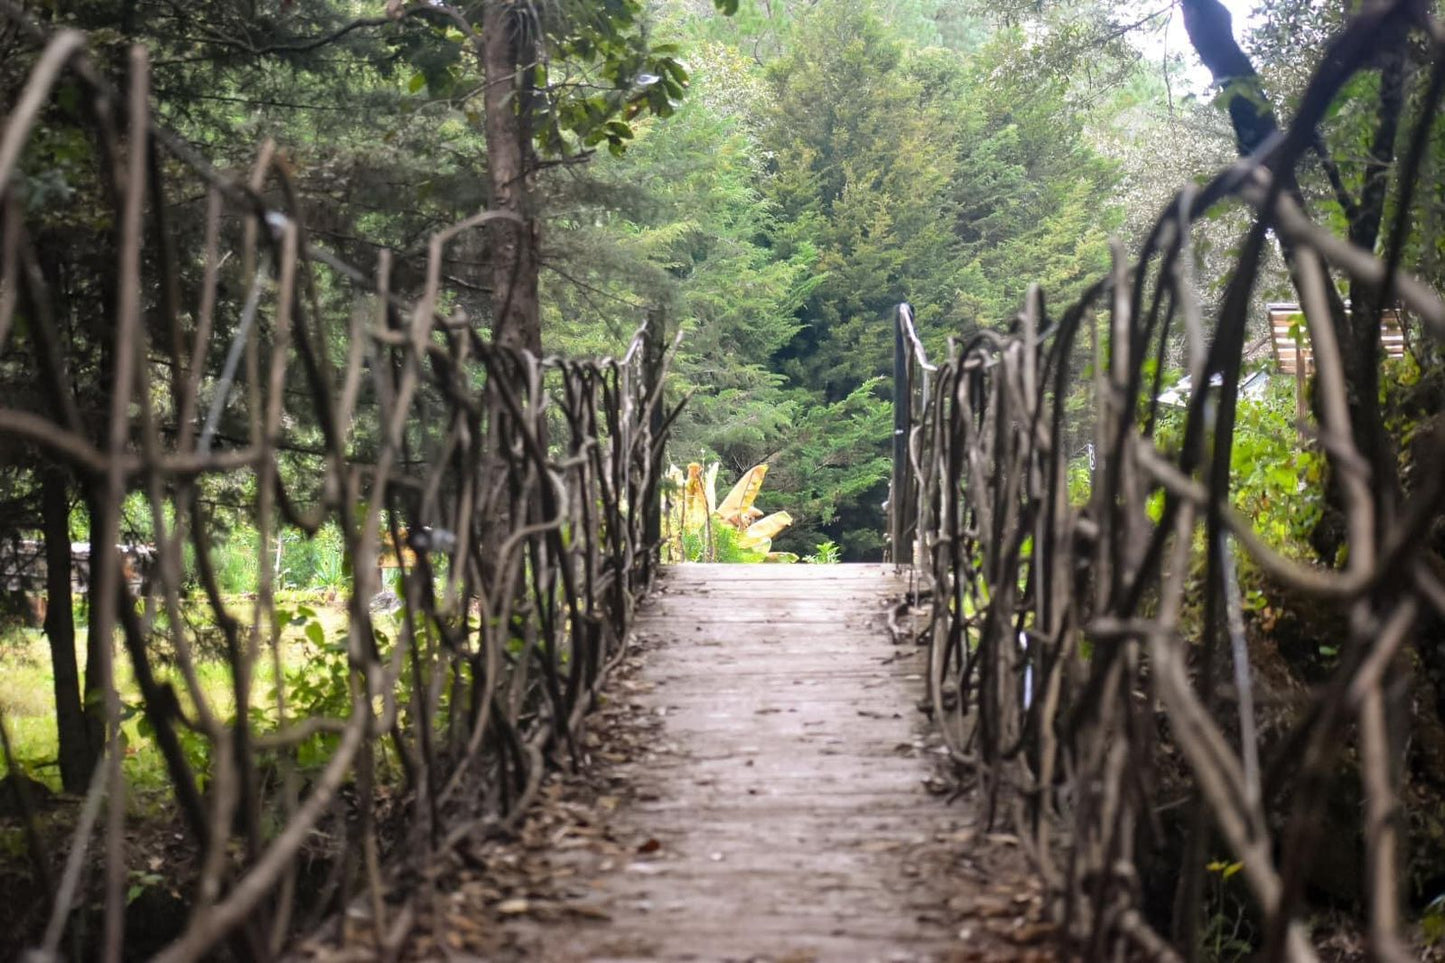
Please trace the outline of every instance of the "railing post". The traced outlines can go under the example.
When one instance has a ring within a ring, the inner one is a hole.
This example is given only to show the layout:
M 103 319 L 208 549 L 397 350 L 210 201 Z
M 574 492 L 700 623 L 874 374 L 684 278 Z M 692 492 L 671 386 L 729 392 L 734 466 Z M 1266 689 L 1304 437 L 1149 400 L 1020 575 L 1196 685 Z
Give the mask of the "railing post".
M 663 309 L 659 305 L 648 309 L 643 338 L 642 372 L 645 398 L 659 400 L 652 407 L 648 423 L 649 441 L 648 458 L 653 457 L 653 446 L 658 444 L 663 431 L 665 414 L 661 400 L 663 363 L 666 347 L 666 321 Z M 643 566 L 644 585 L 650 585 L 660 560 L 661 526 L 661 506 L 658 494 L 658 478 L 661 461 L 660 457 L 651 467 L 651 480 L 644 507 L 644 524 L 645 556 Z
M 889 534 L 889 559 L 896 565 L 904 564 L 911 556 L 904 545 L 908 502 L 908 437 L 911 426 L 912 393 L 909 378 L 908 344 L 904 329 L 904 312 L 908 310 L 906 302 L 897 305 L 894 311 L 895 338 L 894 343 L 893 392 L 894 413 L 892 447 L 892 473 L 890 482 L 888 502 Z

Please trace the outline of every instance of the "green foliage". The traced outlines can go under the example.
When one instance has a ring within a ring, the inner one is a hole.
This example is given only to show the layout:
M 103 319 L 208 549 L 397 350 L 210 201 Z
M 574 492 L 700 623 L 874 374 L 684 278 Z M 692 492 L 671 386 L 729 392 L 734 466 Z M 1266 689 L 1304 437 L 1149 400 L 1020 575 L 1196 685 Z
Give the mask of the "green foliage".
M 794 312 L 814 282 L 809 275 L 816 255 L 809 246 L 783 256 L 772 242 L 778 228 L 773 206 L 762 196 L 756 142 L 741 120 L 726 113 L 723 84 L 743 69 L 736 53 L 716 45 L 699 50 L 695 96 L 666 122 L 643 125 L 625 160 L 599 163 L 594 177 L 565 198 L 591 212 L 591 217 L 563 220 L 554 244 L 577 264 L 575 274 L 545 288 L 548 328 L 573 354 L 610 351 L 633 332 L 637 304 L 662 305 L 670 325 L 682 330 L 685 342 L 674 366 L 674 391 L 693 395 L 673 438 L 677 461 L 720 459 L 739 470 L 766 459 L 795 413 L 770 359 L 798 330 Z M 631 184 L 647 185 L 640 197 Z
M 232 530 L 224 541 L 219 542 L 213 547 L 212 560 L 220 592 L 231 595 L 239 595 L 256 591 L 263 563 L 258 553 L 259 535 L 248 525 L 242 525 Z
M 791 49 L 767 70 L 775 106 L 763 129 L 763 142 L 771 157 L 769 190 L 787 224 L 779 240 L 786 251 L 808 242 L 819 251 L 819 282 L 799 312 L 803 326 L 782 355 L 782 370 L 829 402 L 843 399 L 867 380 L 891 369 L 892 333 L 888 320 L 892 306 L 907 297 L 918 304 L 922 321 L 938 319 L 954 301 L 958 251 L 952 227 L 956 208 L 949 190 L 955 167 L 956 126 L 949 114 L 959 69 L 943 68 L 944 58 L 914 58 L 868 2 L 850 0 L 817 8 L 799 20 Z M 919 75 L 926 68 L 937 68 L 942 78 Z
M 1296 418 L 1293 381 L 1285 378 L 1272 379 L 1266 397 L 1260 400 L 1241 399 L 1238 406 L 1231 462 L 1234 505 L 1253 521 L 1256 530 L 1273 547 L 1287 555 L 1303 559 L 1311 557 L 1309 537 L 1324 508 L 1323 455 L 1301 436 Z
M 1421 916 L 1421 926 L 1422 932 L 1428 945 L 1435 946 L 1445 941 L 1445 892 L 1430 900 Z
M 850 558 L 879 557 L 888 464 L 891 309 L 903 297 L 915 302 L 925 342 L 941 354 L 945 337 L 1004 322 L 1017 308 L 1030 281 L 1041 280 L 1059 298 L 1105 264 L 1105 233 L 1117 220 L 1106 202 L 1114 170 L 1091 149 L 1066 77 L 1039 78 L 1025 68 L 1012 32 L 990 43 L 984 20 L 958 0 L 855 0 L 819 5 L 743 2 L 727 21 L 676 0 L 662 5 L 661 49 L 686 49 L 690 73 L 688 99 L 665 120 L 635 121 L 625 158 L 599 157 L 586 172 L 548 181 L 550 262 L 559 266 L 542 287 L 548 339 L 575 354 L 617 350 L 646 309 L 658 309 L 685 338 L 673 368 L 673 397 L 692 396 L 673 433 L 673 461 L 718 460 L 736 471 L 766 460 L 777 467 L 772 480 L 797 522 L 780 542 L 802 554 L 829 538 Z
M 716 523 L 695 532 L 684 532 L 682 538 L 683 542 L 684 560 L 690 562 L 746 563 L 759 563 L 765 561 L 767 553 L 744 547 L 740 542 L 740 532 L 725 524 Z
M 1231 501 L 1253 523 L 1255 530 L 1277 551 L 1300 560 L 1312 559 L 1309 537 L 1324 508 L 1323 475 L 1324 457 L 1315 445 L 1302 434 L 1297 418 L 1294 380 L 1284 377 L 1271 377 L 1263 397 L 1238 399 L 1231 459 Z M 1156 431 L 1156 443 L 1168 452 L 1182 441 L 1183 409 L 1163 408 Z M 1152 518 L 1162 512 L 1162 492 L 1156 492 L 1150 507 Z
M 559 4 L 553 15 L 543 19 L 545 59 L 535 67 L 532 80 L 539 92 L 532 122 L 540 152 L 560 157 L 605 145 L 611 154 L 621 157 L 635 135 L 633 118 L 649 115 L 671 117 L 683 100 L 691 76 L 679 58 L 680 50 L 676 45 L 651 43 L 642 0 L 575 0 Z M 736 0 L 720 0 L 718 9 L 736 8 Z
M 1069 460 L 1067 464 L 1067 487 L 1069 504 L 1076 508 L 1082 507 L 1088 504 L 1092 489 L 1093 470 L 1090 466 L 1087 454 Z
M 127 905 L 131 904 L 148 889 L 159 886 L 164 885 L 166 881 L 166 877 L 158 873 L 138 870 L 131 870 L 128 875 L 130 882 L 126 892 L 125 901 Z
M 1205 866 L 1209 876 L 1209 891 L 1206 896 L 1208 913 L 1201 939 L 1201 947 L 1206 959 L 1219 963 L 1237 963 L 1252 957 L 1256 949 L 1254 942 L 1257 936 L 1251 919 L 1247 897 L 1241 892 L 1237 875 L 1243 867 L 1243 863 L 1227 861 L 1214 861 Z
M 280 583 L 286 588 L 299 589 L 316 589 L 339 592 L 347 587 L 351 579 L 351 570 L 345 558 L 341 532 L 333 525 L 328 524 L 317 531 L 315 535 L 308 538 L 298 532 L 285 532 L 282 536 L 284 543 Z
M 808 406 L 793 427 L 785 449 L 769 479 L 785 497 L 796 524 L 778 539 L 778 548 L 804 549 L 826 538 L 838 542 L 846 559 L 877 558 L 881 552 L 885 521 L 882 506 L 891 469 L 891 453 L 888 445 L 892 428 L 892 404 L 878 393 L 883 379 L 871 379 L 838 402 Z
M 804 557 L 803 561 L 810 564 L 838 564 L 841 560 L 841 550 L 835 542 L 826 539 L 817 544 L 815 553 Z

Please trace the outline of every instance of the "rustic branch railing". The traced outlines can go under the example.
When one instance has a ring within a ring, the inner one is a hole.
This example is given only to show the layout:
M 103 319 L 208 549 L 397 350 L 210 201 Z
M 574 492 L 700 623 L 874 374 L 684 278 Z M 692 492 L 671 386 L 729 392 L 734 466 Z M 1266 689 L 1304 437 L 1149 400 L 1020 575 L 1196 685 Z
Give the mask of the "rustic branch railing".
M 1423 145 L 1440 113 L 1445 30 L 1414 18 L 1405 3 L 1373 6 L 1327 53 L 1289 133 L 1195 189 L 1185 189 L 1159 218 L 1132 267 L 1116 246 L 1112 270 L 1058 315 L 1035 286 L 1009 332 L 980 331 L 932 367 L 914 331 L 908 305 L 898 308 L 898 430 L 890 528 L 894 560 L 921 559 L 929 625 L 931 711 L 955 761 L 983 776 L 991 818 L 1008 805 L 1072 944 L 1091 959 L 1196 957 L 1206 864 L 1223 847 L 1238 863 L 1262 922 L 1264 959 L 1315 960 L 1304 918 L 1304 868 L 1320 844 L 1319 805 L 1348 743 L 1358 748 L 1372 956 L 1393 962 L 1410 958 L 1401 938 L 1399 771 L 1406 734 L 1385 720 L 1407 641 L 1425 609 L 1445 612 L 1445 591 L 1419 532 L 1440 510 L 1445 480 L 1417 478 L 1406 500 L 1391 502 L 1396 465 L 1361 453 L 1389 447 L 1359 444 L 1348 413 L 1346 377 L 1329 301 L 1332 270 L 1400 301 L 1434 339 L 1445 337 L 1445 305 L 1437 293 L 1397 268 Z M 1341 490 L 1348 537 L 1347 559 L 1339 570 L 1308 565 L 1276 553 L 1230 502 L 1231 450 L 1247 316 L 1267 235 L 1273 231 L 1287 248 L 1318 365 L 1314 435 Z M 1353 247 L 1310 222 L 1288 188 L 1325 109 L 1349 77 L 1368 68 L 1372 30 L 1424 28 L 1434 74 L 1397 181 L 1404 186 L 1388 260 Z M 1261 762 L 1234 553 L 1299 595 L 1347 607 L 1349 631 L 1330 681 L 1313 694 L 1273 756 Z M 1241 200 L 1255 212 L 1212 332 L 1206 327 L 1192 281 L 1191 225 L 1211 210 Z M 1192 392 L 1179 443 L 1156 437 L 1162 376 L 1171 335 L 1181 328 Z M 1158 844 L 1163 812 L 1184 805 L 1184 845 L 1168 876 L 1172 900 L 1144 893 L 1141 846 Z M 1086 504 L 1069 500 L 1068 462 L 1087 449 L 1091 480 Z M 1203 615 L 1186 624 L 1183 611 L 1202 567 Z M 1165 800 L 1158 795 L 1163 770 L 1182 772 L 1185 791 Z M 1161 492 L 1163 512 L 1152 518 L 1146 506 Z
M 91 512 L 93 545 L 117 545 L 122 501 L 140 492 L 155 535 L 154 602 L 143 611 L 119 577 L 119 552 L 95 551 L 89 597 L 105 748 L 68 846 L 31 834 L 38 879 L 55 881 L 36 959 L 58 959 L 68 948 L 116 961 L 122 953 L 128 873 L 138 868 L 128 844 L 124 712 L 110 638 L 118 638 L 194 850 L 192 862 L 170 869 L 189 901 L 189 920 L 157 958 L 194 961 L 228 940 L 238 958 L 271 958 L 295 932 L 346 906 L 337 937 L 371 940 L 383 959 L 429 903 L 430 876 L 414 872 L 393 888 L 389 867 L 416 868 L 484 822 L 512 824 L 536 793 L 548 758 L 580 758 L 585 715 L 604 676 L 623 654 L 634 606 L 650 577 L 656 545 L 640 506 L 656 506 L 662 439 L 662 353 L 635 340 L 624 359 L 582 363 L 509 352 L 483 342 L 463 312 L 451 311 L 440 280 L 447 248 L 499 215 L 482 213 L 432 236 L 412 301 L 393 289 L 393 254 L 382 251 L 373 274 L 353 268 L 308 239 L 282 157 L 267 143 L 246 180 L 220 175 L 156 122 L 148 106 L 146 51 L 131 50 L 125 95 L 108 85 L 77 32 L 49 39 L 0 138 L 0 366 L 13 388 L 0 403 L 0 440 L 37 466 L 63 470 Z M 116 282 L 111 317 L 67 319 L 45 254 L 46 212 L 28 212 L 17 187 L 24 149 L 61 82 L 79 84 L 115 225 L 114 261 L 94 268 Z M 272 558 L 282 535 L 309 536 L 326 525 L 339 532 L 347 565 L 345 630 L 331 632 L 303 608 L 279 606 Z M 255 528 L 256 583 L 250 599 L 223 595 L 215 568 L 219 523 L 202 490 L 223 480 Z M 228 691 L 221 699 L 200 677 L 196 635 L 188 627 L 188 571 L 219 638 Z M 105 410 L 80 410 L 95 370 L 77 371 L 61 325 L 93 336 Z M 70 911 L 95 900 L 81 882 L 90 864 L 105 865 L 103 932 Z M 333 669 L 312 692 L 286 683 L 298 660 Z M 372 598 L 395 587 L 395 615 L 374 613 Z M 400 566 L 393 586 L 379 584 L 382 554 Z

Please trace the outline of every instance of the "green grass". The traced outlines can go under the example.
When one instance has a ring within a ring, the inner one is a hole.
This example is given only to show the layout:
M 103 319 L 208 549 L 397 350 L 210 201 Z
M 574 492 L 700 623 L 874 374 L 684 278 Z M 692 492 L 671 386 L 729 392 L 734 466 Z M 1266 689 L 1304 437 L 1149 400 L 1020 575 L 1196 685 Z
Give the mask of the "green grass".
M 59 774 L 55 764 L 58 753 L 58 739 L 54 714 L 54 686 L 48 647 L 43 632 L 37 629 L 0 628 L 0 706 L 12 745 L 18 759 L 29 775 L 59 789 Z M 0 772 L 7 771 L 5 760 L 0 757 Z
M 27 774 L 59 791 L 58 740 L 54 709 L 54 684 L 48 642 L 41 630 L 11 626 L 0 628 L 0 705 L 16 757 Z M 170 788 L 162 756 L 153 740 L 143 734 L 140 696 L 129 661 L 117 635 L 116 658 L 117 688 L 130 716 L 121 725 L 127 741 L 125 769 L 134 807 L 162 803 Z M 229 664 L 215 658 L 204 658 L 195 663 L 199 684 L 215 716 L 230 720 L 235 714 L 234 688 Z M 294 611 L 301 604 L 311 609 L 327 640 L 336 640 L 347 631 L 348 617 L 344 609 L 324 604 L 322 592 L 277 592 L 277 607 Z M 305 625 L 288 625 L 282 633 L 282 669 L 286 671 L 311 664 L 319 654 L 313 642 L 305 636 Z M 275 675 L 270 649 L 262 645 L 253 673 L 250 703 L 255 710 L 273 708 Z M 179 666 L 156 664 L 156 677 L 173 683 L 187 713 L 193 709 Z M 254 601 L 236 597 L 228 600 L 231 613 L 247 627 L 254 613 Z M 86 660 L 84 624 L 77 622 L 77 660 L 83 678 Z M 0 778 L 9 770 L 4 759 L 0 757 Z M 203 607 L 192 614 L 199 618 L 210 609 Z

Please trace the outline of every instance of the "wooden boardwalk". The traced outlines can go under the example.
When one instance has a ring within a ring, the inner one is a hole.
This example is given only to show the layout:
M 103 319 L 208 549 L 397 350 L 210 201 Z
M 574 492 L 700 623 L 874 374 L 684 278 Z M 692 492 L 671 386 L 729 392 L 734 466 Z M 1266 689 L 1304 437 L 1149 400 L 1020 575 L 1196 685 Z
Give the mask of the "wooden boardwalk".
M 922 694 L 922 648 L 892 643 L 887 627 L 887 608 L 901 599 L 907 585 L 889 565 L 692 565 L 664 570 L 659 590 L 643 607 L 636 629 L 648 648 L 635 697 L 659 718 L 659 755 L 636 775 L 644 791 L 623 817 L 647 841 L 625 867 L 590 884 L 611 915 L 608 924 L 549 934 L 554 959 L 772 960 L 909 961 L 999 958 L 967 949 L 956 924 L 931 909 L 943 900 L 920 854 L 955 850 L 974 833 L 970 806 L 948 806 L 928 788 L 934 769 L 915 704 Z

